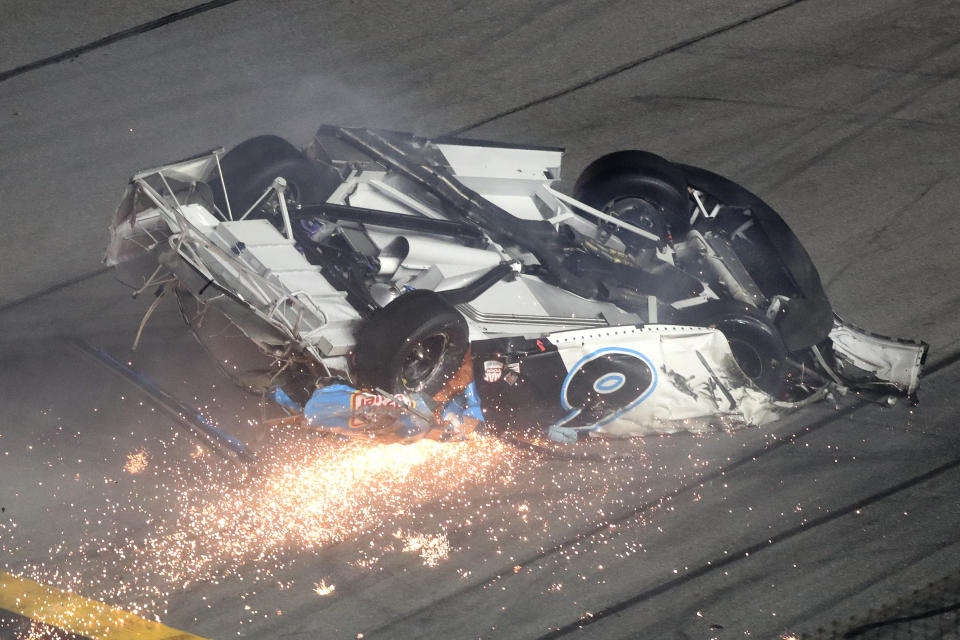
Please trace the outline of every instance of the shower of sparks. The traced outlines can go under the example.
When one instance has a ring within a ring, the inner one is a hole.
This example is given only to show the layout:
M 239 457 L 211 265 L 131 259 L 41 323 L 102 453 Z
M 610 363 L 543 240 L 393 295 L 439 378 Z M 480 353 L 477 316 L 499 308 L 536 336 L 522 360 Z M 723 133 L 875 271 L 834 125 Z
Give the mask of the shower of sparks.
M 320 583 L 314 583 L 314 592 L 319 596 L 326 596 L 332 594 L 336 588 L 334 584 L 327 584 L 325 580 L 321 579 Z
M 30 621 L 29 626 L 26 630 L 20 631 L 15 634 L 16 640 L 63 640 L 67 638 L 67 634 L 58 629 L 52 628 L 35 621 Z
M 108 499 L 102 516 L 118 523 L 111 535 L 81 543 L 78 550 L 64 541 L 49 549 L 50 562 L 16 567 L 18 574 L 124 608 L 134 614 L 156 619 L 166 613 L 171 595 L 201 581 L 216 583 L 229 578 L 278 582 L 276 576 L 298 553 L 316 551 L 332 544 L 382 534 L 382 547 L 357 561 L 373 566 L 384 553 L 400 551 L 390 532 L 422 525 L 437 528 L 420 510 L 430 503 L 446 523 L 474 486 L 499 487 L 511 483 L 519 451 L 499 439 L 479 437 L 468 441 L 439 443 L 428 439 L 409 445 L 339 441 L 280 433 L 261 449 L 256 472 L 250 472 L 213 456 L 193 457 L 162 452 L 155 464 L 146 465 L 146 450 L 133 453 L 124 469 L 131 473 L 137 472 L 156 482 L 153 497 L 132 493 L 127 502 Z M 416 545 L 424 564 L 434 566 L 452 550 L 446 536 L 410 536 L 404 545 Z M 141 535 L 133 536 L 125 525 L 138 517 L 150 524 Z M 334 585 L 321 581 L 314 586 L 318 596 L 333 592 Z M 116 575 L 102 569 L 115 566 Z
M 129 462 L 123 470 L 139 469 L 135 481 L 71 466 L 55 454 L 46 466 L 65 465 L 47 508 L 62 529 L 49 549 L 31 551 L 15 521 L 0 521 L 0 568 L 156 620 L 166 615 L 174 596 L 183 610 L 183 592 L 201 594 L 217 584 L 242 588 L 244 634 L 278 610 L 256 604 L 256 597 L 287 590 L 328 597 L 340 583 L 360 573 L 390 572 L 414 562 L 430 567 L 456 562 L 451 571 L 460 581 L 487 580 L 487 576 L 536 575 L 542 582 L 541 598 L 566 598 L 570 581 L 605 583 L 609 572 L 570 575 L 576 559 L 601 552 L 606 567 L 648 551 L 619 515 L 649 498 L 660 477 L 699 476 L 710 462 L 692 454 L 670 467 L 656 457 L 660 440 L 648 440 L 624 447 L 597 442 L 573 448 L 538 440 L 524 443 L 483 435 L 461 442 L 420 441 L 409 445 L 343 441 L 275 428 L 258 441 L 255 472 L 242 468 L 174 435 L 171 440 L 135 451 L 131 456 L 142 454 L 143 468 Z M 571 535 L 609 521 L 609 527 L 534 562 L 527 561 L 530 549 L 561 542 Z M 332 556 L 339 563 L 333 573 L 324 564 L 322 580 L 316 581 L 318 552 L 339 544 Z M 630 520 L 641 528 L 661 509 L 674 509 L 666 499 Z M 202 597 L 195 605 L 209 610 L 219 602 Z M 76 491 L 100 501 L 70 502 Z M 63 611 L 64 621 L 75 613 Z
M 141 448 L 139 450 L 132 452 L 128 455 L 123 470 L 134 475 L 142 472 L 149 466 L 149 455 L 146 449 Z
M 404 537 L 404 541 L 403 552 L 418 552 L 425 566 L 431 567 L 435 567 L 443 560 L 449 557 L 451 549 L 449 541 L 444 534 L 436 535 L 412 534 Z

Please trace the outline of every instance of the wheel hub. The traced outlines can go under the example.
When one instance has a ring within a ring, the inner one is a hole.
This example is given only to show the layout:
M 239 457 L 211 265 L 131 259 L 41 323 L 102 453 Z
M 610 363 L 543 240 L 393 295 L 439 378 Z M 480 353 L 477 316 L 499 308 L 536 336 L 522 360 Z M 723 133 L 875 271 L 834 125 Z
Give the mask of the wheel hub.
M 661 237 L 665 234 L 667 222 L 662 211 L 654 204 L 641 197 L 631 196 L 618 199 L 610 203 L 605 209 L 609 214 L 630 224 Z
M 439 367 L 449 338 L 444 334 L 436 334 L 423 339 L 411 346 L 403 361 L 400 378 L 403 385 L 407 389 L 415 391 L 422 387 L 424 381 L 428 379 Z

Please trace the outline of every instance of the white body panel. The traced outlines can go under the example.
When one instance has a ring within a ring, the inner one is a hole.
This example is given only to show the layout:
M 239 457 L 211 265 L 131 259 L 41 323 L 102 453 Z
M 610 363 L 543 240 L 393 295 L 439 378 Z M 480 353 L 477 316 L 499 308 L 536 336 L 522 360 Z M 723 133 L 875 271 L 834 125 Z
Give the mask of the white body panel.
M 593 432 L 614 435 L 642 435 L 738 427 L 764 424 L 785 413 L 785 408 L 751 385 L 734 361 L 725 338 L 718 330 L 693 327 L 663 325 L 648 325 L 644 327 L 617 327 L 550 334 L 550 341 L 557 346 L 568 371 L 566 382 L 570 380 L 585 363 L 604 353 L 628 353 L 647 362 L 653 373 L 649 387 L 638 395 L 639 399 L 587 428 Z M 572 418 L 577 408 L 570 406 Z

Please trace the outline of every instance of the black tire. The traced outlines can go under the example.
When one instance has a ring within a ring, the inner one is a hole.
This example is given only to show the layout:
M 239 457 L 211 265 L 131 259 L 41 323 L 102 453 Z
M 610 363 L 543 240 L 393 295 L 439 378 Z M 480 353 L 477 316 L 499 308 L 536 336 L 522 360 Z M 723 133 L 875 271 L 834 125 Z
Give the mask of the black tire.
M 735 361 L 741 370 L 758 388 L 776 398 L 782 396 L 786 389 L 786 364 L 787 350 L 777 329 L 763 319 L 759 318 L 752 314 L 736 314 L 730 313 L 716 319 L 713 324 L 726 337 Z
M 733 246 L 748 272 L 766 296 L 785 295 L 792 298 L 776 323 L 791 354 L 810 347 L 826 339 L 833 326 L 833 311 L 815 265 L 800 241 L 783 218 L 766 203 L 741 185 L 712 172 L 693 166 L 681 165 L 691 187 L 705 192 L 727 205 L 749 209 L 758 224 L 745 231 L 743 235 L 746 240 L 733 238 Z
M 573 196 L 582 202 L 655 234 L 665 239 L 668 234 L 682 234 L 689 228 L 690 208 L 686 179 L 681 169 L 658 155 L 643 151 L 627 150 L 605 155 L 587 166 L 575 183 Z M 631 233 L 616 233 L 631 248 L 644 241 Z
M 786 359 L 789 352 L 779 331 L 759 309 L 738 301 L 729 299 L 720 299 L 677 310 L 670 321 L 678 324 L 716 328 L 723 333 L 728 342 L 736 364 L 755 386 L 774 397 L 780 398 L 788 388 Z
M 238 218 L 254 204 L 277 177 L 283 176 L 288 184 L 288 202 L 319 203 L 326 201 L 340 183 L 340 177 L 332 167 L 314 163 L 288 141 L 274 135 L 263 135 L 246 140 L 227 152 L 219 161 L 223 175 L 223 184 L 216 173 L 210 181 L 215 203 L 225 216 L 227 212 L 224 185 L 229 196 L 230 206 L 234 218 Z M 269 210 L 265 208 L 251 213 L 250 217 L 271 217 Z
M 441 390 L 446 382 L 459 368 L 469 346 L 469 329 L 462 315 L 433 291 L 417 290 L 402 295 L 375 313 L 360 329 L 354 354 L 355 362 L 354 372 L 361 387 L 378 388 L 394 393 L 417 392 L 429 397 Z

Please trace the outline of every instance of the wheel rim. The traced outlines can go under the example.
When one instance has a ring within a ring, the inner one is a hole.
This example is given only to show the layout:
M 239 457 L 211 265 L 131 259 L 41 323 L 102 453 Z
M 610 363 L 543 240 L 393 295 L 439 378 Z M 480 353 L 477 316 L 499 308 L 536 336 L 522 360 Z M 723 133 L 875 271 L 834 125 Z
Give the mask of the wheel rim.
M 296 182 L 287 179 L 286 198 L 287 204 L 295 206 L 301 204 L 300 190 Z
M 666 226 L 666 221 L 661 211 L 652 203 L 640 197 L 630 196 L 617 199 L 608 204 L 605 209 L 609 214 L 655 235 L 661 235 Z
M 427 337 L 411 345 L 404 355 L 399 378 L 402 386 L 406 389 L 412 391 L 419 391 L 441 366 L 443 355 L 449 342 L 449 338 L 446 333 L 438 333 Z

